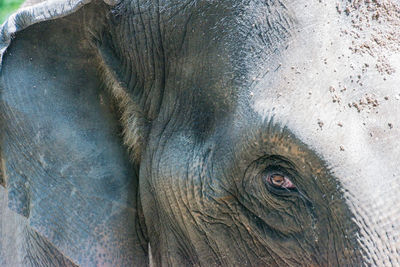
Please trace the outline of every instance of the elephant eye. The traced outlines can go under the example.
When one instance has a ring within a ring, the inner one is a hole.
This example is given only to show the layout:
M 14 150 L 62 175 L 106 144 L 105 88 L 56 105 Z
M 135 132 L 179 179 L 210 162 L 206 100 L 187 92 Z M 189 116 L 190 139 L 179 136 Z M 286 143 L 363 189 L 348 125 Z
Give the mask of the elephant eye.
M 296 186 L 291 182 L 289 178 L 284 175 L 276 173 L 272 174 L 268 174 L 266 179 L 267 183 L 273 187 L 278 189 L 295 190 L 296 188 Z

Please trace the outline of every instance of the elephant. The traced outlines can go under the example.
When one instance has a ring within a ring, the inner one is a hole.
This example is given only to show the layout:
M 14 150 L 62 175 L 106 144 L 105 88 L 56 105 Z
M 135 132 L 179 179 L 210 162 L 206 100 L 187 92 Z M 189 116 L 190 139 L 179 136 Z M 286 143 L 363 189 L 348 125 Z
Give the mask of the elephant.
M 52 0 L 25 7 L 15 13 L 1 26 L 0 37 L 0 160 L 0 266 L 400 266 L 400 78 L 400 4 L 394 0 L 322 0 L 316 1 L 272 0 Z

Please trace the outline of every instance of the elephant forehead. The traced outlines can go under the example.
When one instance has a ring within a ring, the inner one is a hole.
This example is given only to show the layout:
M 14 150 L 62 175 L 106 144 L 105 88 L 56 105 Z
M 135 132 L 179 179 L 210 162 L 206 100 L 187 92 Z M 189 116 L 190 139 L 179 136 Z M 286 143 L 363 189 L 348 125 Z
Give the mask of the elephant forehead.
M 255 79 L 255 83 L 249 92 L 252 104 L 250 108 L 263 117 L 274 117 L 276 121 L 285 126 L 327 163 L 327 165 L 343 186 L 345 198 L 356 217 L 356 222 L 361 228 L 360 238 L 373 254 L 380 250 L 396 258 L 395 252 L 399 247 L 397 240 L 400 227 L 398 223 L 400 208 L 392 204 L 400 201 L 400 169 L 399 165 L 400 151 L 400 92 L 398 88 L 400 77 L 394 74 L 400 69 L 400 54 L 398 49 L 378 45 L 374 53 L 354 51 L 357 41 L 372 46 L 370 36 L 374 34 L 374 29 L 366 29 L 368 35 L 357 38 L 345 34 L 346 31 L 356 31 L 352 25 L 345 26 L 342 21 L 334 19 L 328 12 L 327 19 L 332 19 L 330 24 L 325 23 L 317 25 L 312 29 L 303 29 L 284 53 L 279 68 L 269 73 L 262 79 Z M 385 35 L 375 33 L 375 39 L 387 41 Z M 387 69 L 380 67 L 383 61 Z M 382 240 L 377 236 L 385 236 Z

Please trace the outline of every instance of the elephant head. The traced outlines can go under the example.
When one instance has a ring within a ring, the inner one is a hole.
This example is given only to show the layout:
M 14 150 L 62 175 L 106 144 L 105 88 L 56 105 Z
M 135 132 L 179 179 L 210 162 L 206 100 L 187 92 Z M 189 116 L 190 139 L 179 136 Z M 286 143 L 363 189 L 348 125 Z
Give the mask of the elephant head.
M 400 177 L 400 97 L 398 89 L 400 7 L 393 1 L 307 1 L 271 0 L 177 1 L 132 0 L 112 1 L 55 0 L 21 9 L 2 25 L 0 39 L 1 182 L 6 190 L 2 190 L 0 253 L 3 265 L 132 266 L 155 265 L 324 266 L 399 265 Z M 14 239 L 7 233 L 13 226 L 23 230 L 14 230 Z

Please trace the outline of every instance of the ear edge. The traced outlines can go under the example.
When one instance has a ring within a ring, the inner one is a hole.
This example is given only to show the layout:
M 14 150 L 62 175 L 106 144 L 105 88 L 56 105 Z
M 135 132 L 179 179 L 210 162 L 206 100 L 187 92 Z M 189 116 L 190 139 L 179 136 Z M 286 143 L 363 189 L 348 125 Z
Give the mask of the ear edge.
M 71 0 L 67 1 L 63 0 L 57 0 L 49 2 L 45 1 L 37 4 L 19 9 L 18 11 L 10 15 L 4 23 L 0 27 L 0 72 L 2 67 L 2 60 L 4 55 L 14 36 L 19 32 L 34 24 L 67 16 L 77 11 L 84 6 L 97 0 Z M 106 0 L 101 1 L 110 6 L 117 5 L 120 1 L 118 0 Z

